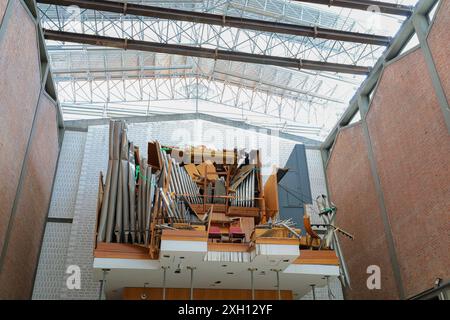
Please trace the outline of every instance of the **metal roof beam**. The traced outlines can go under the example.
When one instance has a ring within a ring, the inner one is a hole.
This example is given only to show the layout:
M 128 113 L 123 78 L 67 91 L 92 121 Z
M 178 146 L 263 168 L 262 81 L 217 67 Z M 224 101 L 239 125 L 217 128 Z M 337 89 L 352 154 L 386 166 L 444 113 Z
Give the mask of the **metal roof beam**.
M 413 7 L 411 6 L 403 5 L 392 3 L 378 1 L 366 0 L 295 0 L 293 1 L 301 2 L 317 4 L 346 8 L 368 11 L 379 11 L 381 13 L 405 16 L 407 17 L 411 15 L 413 11 Z
M 117 13 L 119 14 L 141 16 L 205 24 L 239 28 L 259 31 L 325 39 L 383 46 L 388 46 L 392 38 L 385 36 L 367 34 L 310 26 L 306 26 L 276 22 L 266 21 L 206 13 L 150 6 L 123 2 L 100 0 L 37 0 L 37 2 L 48 4 L 67 6 L 74 5 L 84 9 L 96 10 Z
M 367 75 L 370 71 L 370 67 L 341 64 L 291 58 L 263 55 L 229 51 L 219 50 L 181 45 L 169 44 L 118 38 L 92 35 L 44 29 L 44 37 L 48 40 L 72 42 L 98 46 L 121 48 L 125 50 L 132 50 L 153 52 L 214 59 L 236 61 L 259 64 L 272 65 L 289 68 L 314 70 L 341 73 Z

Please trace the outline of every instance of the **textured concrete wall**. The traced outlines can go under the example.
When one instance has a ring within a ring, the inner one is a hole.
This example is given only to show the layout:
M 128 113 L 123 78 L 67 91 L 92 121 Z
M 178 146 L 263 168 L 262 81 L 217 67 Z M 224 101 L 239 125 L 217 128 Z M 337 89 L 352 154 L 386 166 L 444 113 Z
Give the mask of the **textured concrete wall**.
M 378 171 L 384 195 L 385 203 L 391 225 L 406 297 L 411 296 L 432 287 L 436 278 L 450 279 L 450 141 L 447 129 L 427 68 L 422 52 L 418 49 L 390 65 L 385 69 L 367 116 L 367 121 Z M 398 84 L 398 79 L 402 79 L 402 85 L 391 85 Z
M 41 84 L 46 79 L 41 79 L 41 64 L 47 60 L 40 55 L 38 36 L 35 21 L 27 6 L 34 3 L 18 1 L 1 1 L 0 10 L 1 23 L 0 28 L 0 172 L 2 179 L 0 186 L 0 299 L 27 299 L 31 297 L 35 273 L 40 250 L 45 221 L 47 215 L 59 149 L 58 128 L 58 110 L 54 101 L 45 93 Z
M 350 275 L 352 289 L 346 291 L 348 299 L 390 299 L 397 298 L 395 283 L 391 269 L 386 241 L 369 161 L 366 149 L 361 123 L 357 123 L 349 127 L 342 129 L 339 133 L 327 167 L 327 175 L 332 201 L 338 206 L 337 223 L 340 227 L 354 235 L 356 240 L 352 241 L 345 237 L 339 237 Z M 382 271 L 382 290 L 369 290 L 365 284 L 368 276 L 366 272 L 369 265 L 379 265 Z

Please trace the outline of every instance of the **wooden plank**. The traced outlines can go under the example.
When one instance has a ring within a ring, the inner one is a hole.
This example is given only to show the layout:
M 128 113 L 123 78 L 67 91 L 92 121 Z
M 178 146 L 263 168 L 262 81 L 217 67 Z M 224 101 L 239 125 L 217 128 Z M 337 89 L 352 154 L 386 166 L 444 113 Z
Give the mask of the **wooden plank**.
M 185 164 L 184 167 L 189 175 L 193 181 L 197 181 L 201 175 L 196 166 L 194 165 L 196 164 Z
M 251 239 L 251 235 L 254 230 L 255 224 L 255 219 L 252 217 L 241 217 L 240 220 L 240 224 L 241 228 L 246 235 L 245 240 L 245 242 L 249 242 Z
M 260 209 L 256 207 L 245 207 L 229 206 L 227 215 L 229 216 L 240 217 L 258 217 L 260 212 Z
M 205 214 L 205 211 L 203 209 L 203 204 L 190 204 L 191 208 L 199 215 L 201 215 Z M 227 207 L 223 204 L 214 204 L 214 212 L 218 212 L 225 213 L 225 208 Z M 210 208 L 213 204 L 207 204 L 205 205 L 206 209 L 206 212 L 208 212 Z
M 197 241 L 206 242 L 208 238 L 208 235 L 206 231 L 198 230 L 167 230 L 167 229 L 162 231 L 161 240 L 165 240 L 186 241 Z
M 112 243 L 98 242 L 97 247 L 94 251 L 94 258 L 105 258 L 128 259 L 151 259 L 148 248 L 143 246 L 130 244 L 118 243 Z

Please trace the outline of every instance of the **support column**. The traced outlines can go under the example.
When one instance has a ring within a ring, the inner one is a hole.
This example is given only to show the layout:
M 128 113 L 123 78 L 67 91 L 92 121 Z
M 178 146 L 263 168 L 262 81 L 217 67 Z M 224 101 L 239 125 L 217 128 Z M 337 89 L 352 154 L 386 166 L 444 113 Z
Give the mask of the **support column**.
M 281 269 L 271 269 L 272 272 L 273 270 L 276 274 L 276 278 L 277 284 L 276 283 L 277 291 L 277 299 L 280 300 L 281 300 L 281 293 L 280 286 L 279 271 L 280 273 Z
M 329 276 L 325 276 L 327 284 L 327 289 L 328 299 L 331 300 L 332 300 L 332 295 L 330 286 L 329 281 Z
M 166 272 L 169 267 L 165 266 L 162 267 L 163 271 L 163 298 L 161 299 L 166 300 Z
M 102 300 L 105 286 L 106 280 L 106 276 L 110 270 L 111 269 L 102 269 L 103 274 L 102 279 L 103 280 L 100 280 L 99 298 L 98 300 Z
M 432 53 L 427 41 L 428 34 L 430 26 L 428 19 L 428 17 L 422 14 L 415 14 L 412 19 L 415 31 L 419 40 L 420 46 L 424 56 L 435 92 L 437 96 L 444 118 L 449 134 L 450 132 L 450 110 L 447 98 L 435 64 L 433 58 Z
M 369 108 L 369 96 L 359 96 L 358 101 L 359 107 L 361 114 L 361 122 L 363 130 L 364 140 L 365 140 L 367 149 L 369 162 L 377 196 L 387 244 L 392 268 L 398 292 L 400 299 L 404 299 L 405 297 L 404 289 L 399 265 L 391 228 L 384 199 L 384 194 L 382 189 L 381 182 L 378 172 L 377 165 L 375 159 L 366 118 Z

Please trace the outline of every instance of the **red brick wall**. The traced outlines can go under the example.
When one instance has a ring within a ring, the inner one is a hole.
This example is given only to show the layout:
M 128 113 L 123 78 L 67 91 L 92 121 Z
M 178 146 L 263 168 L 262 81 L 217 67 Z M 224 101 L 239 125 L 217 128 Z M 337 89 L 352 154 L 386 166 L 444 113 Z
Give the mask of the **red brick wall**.
M 0 299 L 27 299 L 31 297 L 34 278 L 50 196 L 59 148 L 58 140 L 57 111 L 53 102 L 43 95 L 39 99 L 41 87 L 40 56 L 38 46 L 36 25 L 33 18 L 28 14 L 21 1 L 11 0 L 12 14 L 2 20 L 2 34 L 0 40 L 0 175 L 0 249 L 2 256 L 0 263 Z M 6 1 L 0 0 L 0 18 L 3 17 Z M 21 172 L 23 172 L 22 187 L 18 189 Z M 13 214 L 13 202 L 16 201 L 16 209 Z
M 58 131 L 56 119 L 56 109 L 53 103 L 43 94 L 40 99 L 35 124 L 35 130 L 26 162 L 26 173 L 21 193 L 19 198 L 17 211 L 12 221 L 11 232 L 2 271 L 0 275 L 0 297 L 4 299 L 20 299 L 29 298 L 32 292 L 35 270 L 37 263 L 46 216 L 51 195 L 51 190 L 58 154 Z
M 367 118 L 371 140 L 384 195 L 385 203 L 391 225 L 406 296 L 412 296 L 433 286 L 434 280 L 438 277 L 445 279 L 450 279 L 450 139 L 422 52 L 418 49 L 390 65 L 385 70 L 373 99 Z
M 354 235 L 356 239 L 352 241 L 345 237 L 340 237 L 340 241 L 350 275 L 352 289 L 346 290 L 346 296 L 350 299 L 391 299 L 398 298 L 390 263 L 386 241 L 377 198 L 361 124 L 361 122 L 340 130 L 327 167 L 327 174 L 331 198 L 338 208 L 337 217 L 337 224 L 341 227 Z M 368 265 L 379 265 L 382 271 L 381 290 L 369 290 L 366 285 L 368 274 L 366 273 Z

